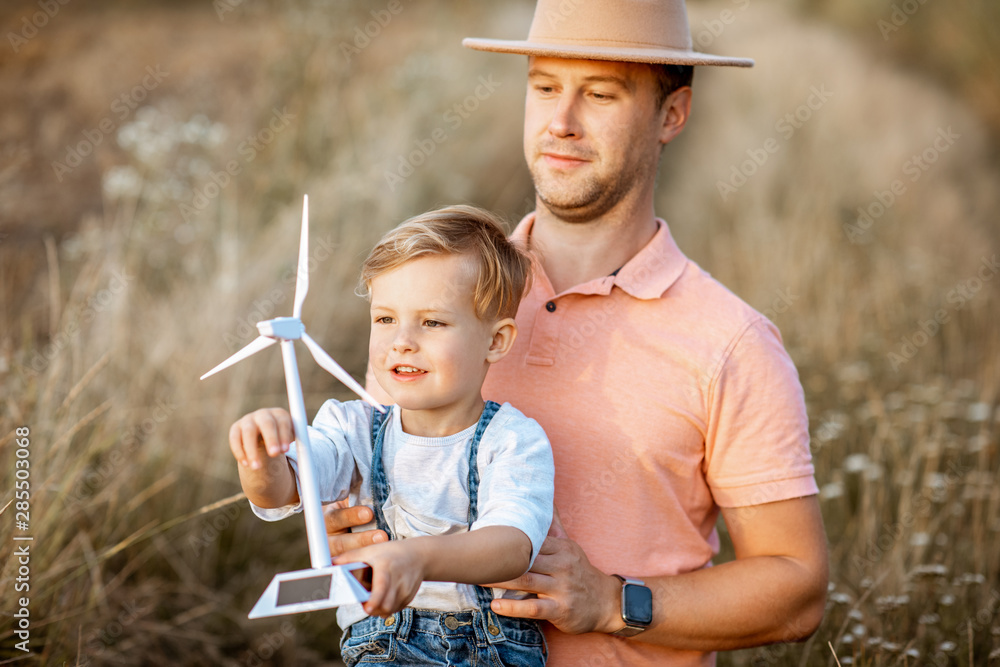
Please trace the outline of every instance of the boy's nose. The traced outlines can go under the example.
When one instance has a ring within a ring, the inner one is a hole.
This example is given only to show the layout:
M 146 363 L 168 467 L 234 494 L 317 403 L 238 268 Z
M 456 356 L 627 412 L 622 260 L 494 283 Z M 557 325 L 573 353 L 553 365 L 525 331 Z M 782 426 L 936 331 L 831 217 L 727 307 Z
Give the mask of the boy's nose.
M 400 328 L 394 337 L 392 343 L 393 350 L 396 352 L 411 351 L 415 351 L 417 347 L 414 339 L 406 329 Z

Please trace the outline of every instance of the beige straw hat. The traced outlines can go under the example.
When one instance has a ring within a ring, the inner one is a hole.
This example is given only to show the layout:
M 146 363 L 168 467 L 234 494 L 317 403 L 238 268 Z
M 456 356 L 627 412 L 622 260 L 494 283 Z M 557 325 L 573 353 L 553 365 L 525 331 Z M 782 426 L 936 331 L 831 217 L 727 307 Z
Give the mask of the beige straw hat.
M 693 51 L 684 0 L 538 0 L 527 40 L 519 41 L 475 38 L 465 38 L 462 45 L 477 50 L 564 58 L 686 65 L 704 65 L 753 67 L 753 59 L 717 56 Z

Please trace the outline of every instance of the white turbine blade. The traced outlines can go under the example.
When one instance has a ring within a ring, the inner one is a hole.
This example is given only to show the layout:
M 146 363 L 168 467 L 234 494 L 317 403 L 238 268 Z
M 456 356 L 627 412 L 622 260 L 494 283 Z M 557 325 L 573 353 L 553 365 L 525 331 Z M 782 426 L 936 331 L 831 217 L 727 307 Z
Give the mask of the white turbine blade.
M 302 339 L 318 364 L 333 375 L 359 396 L 381 412 L 385 411 L 379 402 L 373 397 L 348 373 L 331 357 L 307 334 L 303 332 Z
M 277 342 L 276 339 L 260 336 L 246 346 L 204 375 L 200 379 L 202 380 L 264 349 Z
M 300 318 L 302 306 L 309 288 L 308 261 L 308 217 L 309 213 L 308 204 L 308 195 L 304 195 L 302 226 L 299 253 L 296 276 L 296 285 L 294 298 L 293 317 Z

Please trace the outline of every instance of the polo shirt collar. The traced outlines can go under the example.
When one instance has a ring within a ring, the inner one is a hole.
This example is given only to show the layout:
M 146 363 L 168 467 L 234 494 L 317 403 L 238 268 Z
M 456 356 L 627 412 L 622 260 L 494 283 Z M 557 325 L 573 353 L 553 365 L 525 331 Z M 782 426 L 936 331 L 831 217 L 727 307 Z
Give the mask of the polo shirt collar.
M 675 242 L 665 221 L 657 218 L 657 231 L 649 242 L 613 275 L 603 277 L 576 286 L 563 293 L 608 295 L 615 285 L 636 299 L 659 299 L 682 274 L 688 261 Z M 531 212 L 523 218 L 512 233 L 511 238 L 528 246 L 532 227 L 535 221 L 535 213 Z M 534 262 L 536 272 L 544 277 L 544 271 L 538 262 Z M 544 284 L 551 285 L 546 275 Z

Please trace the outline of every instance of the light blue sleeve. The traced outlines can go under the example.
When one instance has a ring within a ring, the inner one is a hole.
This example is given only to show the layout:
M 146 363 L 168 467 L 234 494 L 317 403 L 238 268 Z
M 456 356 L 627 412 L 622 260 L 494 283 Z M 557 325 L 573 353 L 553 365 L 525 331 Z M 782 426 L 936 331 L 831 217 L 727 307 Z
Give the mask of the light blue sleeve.
M 322 406 L 308 430 L 313 466 L 319 489 L 320 501 L 325 504 L 345 498 L 359 473 L 351 445 L 351 440 L 364 433 L 368 413 L 358 405 L 359 401 L 344 403 L 331 399 Z M 259 517 L 267 521 L 277 521 L 302 511 L 301 500 L 298 504 L 275 508 L 262 508 L 250 503 L 253 512 Z M 286 456 L 294 472 L 298 493 L 302 497 L 298 466 L 298 443 L 294 442 Z
M 528 418 L 508 404 L 504 404 L 487 429 L 480 444 L 478 458 L 480 479 L 479 492 L 479 517 L 472 525 L 473 530 L 487 526 L 502 525 L 518 528 L 530 539 L 532 546 L 531 564 L 534 562 L 552 522 L 554 489 L 554 466 L 550 443 L 542 428 L 535 420 Z

